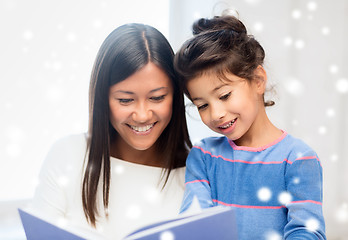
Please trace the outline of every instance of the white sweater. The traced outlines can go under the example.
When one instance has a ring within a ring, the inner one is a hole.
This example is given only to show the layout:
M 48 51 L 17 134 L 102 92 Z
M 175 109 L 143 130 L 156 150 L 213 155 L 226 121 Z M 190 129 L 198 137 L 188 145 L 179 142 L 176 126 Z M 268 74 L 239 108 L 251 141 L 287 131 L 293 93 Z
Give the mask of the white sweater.
M 102 203 L 102 193 L 98 191 L 98 197 L 101 216 L 98 220 L 97 227 L 98 232 L 108 239 L 120 239 L 134 230 L 145 225 L 169 218 L 177 216 L 183 196 L 185 167 L 173 170 L 167 183 L 162 191 L 163 181 L 161 181 L 162 168 L 147 166 L 128 162 L 115 158 L 111 158 L 111 181 L 108 213 L 109 217 L 105 219 Z M 84 215 L 81 197 L 81 188 L 84 158 L 86 149 L 86 139 L 84 134 L 80 134 L 67 137 L 55 143 L 49 152 L 43 165 L 40 173 L 39 182 L 32 204 L 32 211 L 37 215 L 45 218 L 56 224 L 68 228 L 84 230 L 94 230 L 88 224 Z

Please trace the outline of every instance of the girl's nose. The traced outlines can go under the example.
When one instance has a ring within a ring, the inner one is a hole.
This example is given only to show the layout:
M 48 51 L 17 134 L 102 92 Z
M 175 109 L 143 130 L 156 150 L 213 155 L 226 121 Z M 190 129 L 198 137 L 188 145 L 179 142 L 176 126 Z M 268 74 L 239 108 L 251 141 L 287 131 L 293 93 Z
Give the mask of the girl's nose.
M 210 111 L 210 115 L 211 119 L 213 122 L 217 122 L 221 121 L 224 117 L 226 113 L 226 112 L 223 106 L 220 105 L 222 104 L 215 104 L 211 106 Z
M 152 110 L 146 105 L 148 104 L 143 103 L 139 103 L 134 111 L 132 115 L 133 120 L 136 122 L 140 123 L 144 123 L 148 121 L 152 118 Z

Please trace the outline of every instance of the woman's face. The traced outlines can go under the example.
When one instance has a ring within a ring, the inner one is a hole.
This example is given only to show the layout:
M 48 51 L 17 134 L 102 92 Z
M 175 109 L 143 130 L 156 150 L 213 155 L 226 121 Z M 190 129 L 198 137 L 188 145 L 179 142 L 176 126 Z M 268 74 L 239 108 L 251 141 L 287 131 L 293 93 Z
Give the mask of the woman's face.
M 109 94 L 110 122 L 120 136 L 119 141 L 123 141 L 127 145 L 132 148 L 138 150 L 146 150 L 152 147 L 169 123 L 172 115 L 173 89 L 170 79 L 164 71 L 152 63 L 147 63 L 143 68 L 124 80 L 110 87 Z

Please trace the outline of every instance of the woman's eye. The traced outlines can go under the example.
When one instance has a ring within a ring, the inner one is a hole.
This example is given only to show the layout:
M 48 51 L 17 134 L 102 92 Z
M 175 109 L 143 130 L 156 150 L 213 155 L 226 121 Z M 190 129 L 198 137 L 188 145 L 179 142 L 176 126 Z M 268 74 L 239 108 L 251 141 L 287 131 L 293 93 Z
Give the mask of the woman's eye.
M 198 111 L 206 109 L 208 106 L 208 104 L 205 104 L 197 106 Z
M 116 99 L 120 102 L 119 103 L 123 104 L 127 104 L 132 102 L 134 100 L 132 99 Z
M 151 100 L 156 101 L 160 101 L 164 99 L 166 95 L 162 95 L 160 96 L 156 96 L 150 97 Z
M 230 97 L 231 93 L 232 92 L 230 92 L 218 98 L 221 100 L 226 100 Z

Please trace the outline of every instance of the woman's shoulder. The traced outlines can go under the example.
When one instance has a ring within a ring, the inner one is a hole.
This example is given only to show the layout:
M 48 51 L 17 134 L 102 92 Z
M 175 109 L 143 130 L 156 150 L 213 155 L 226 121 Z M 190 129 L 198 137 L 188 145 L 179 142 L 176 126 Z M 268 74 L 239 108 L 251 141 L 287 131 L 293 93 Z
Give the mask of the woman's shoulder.
M 87 136 L 84 132 L 80 134 L 77 134 L 65 136 L 55 141 L 52 145 L 47 154 L 44 162 L 44 166 L 62 166 L 66 164 L 72 165 L 82 163 L 85 156 L 87 144 Z

